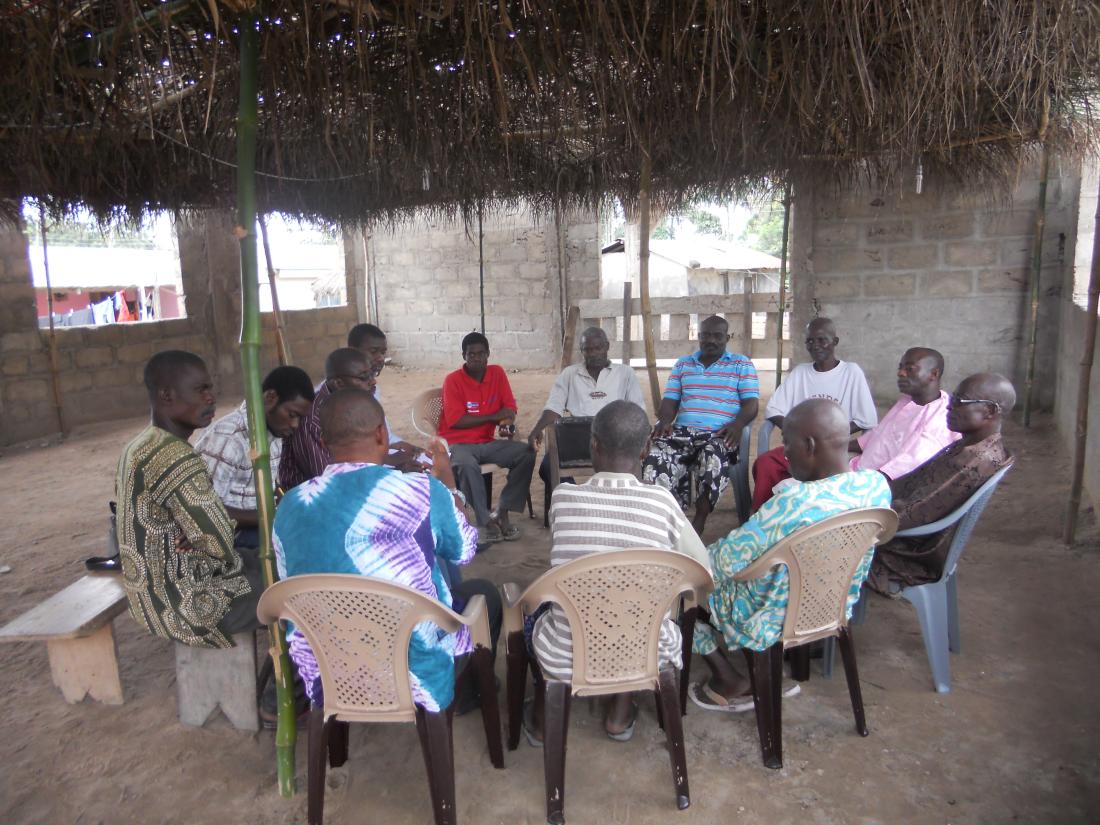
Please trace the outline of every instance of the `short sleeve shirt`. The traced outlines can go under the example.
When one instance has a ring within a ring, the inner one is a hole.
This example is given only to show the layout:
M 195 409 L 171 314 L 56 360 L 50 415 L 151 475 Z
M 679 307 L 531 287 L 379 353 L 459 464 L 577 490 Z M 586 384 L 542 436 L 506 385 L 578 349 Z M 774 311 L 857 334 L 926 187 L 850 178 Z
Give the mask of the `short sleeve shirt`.
M 747 356 L 727 351 L 714 363 L 706 367 L 700 362 L 701 350 L 677 360 L 669 376 L 663 398 L 679 401 L 679 410 L 674 423 L 678 426 L 714 431 L 729 423 L 739 412 L 744 401 L 759 398 L 759 383 L 754 365 Z
M 496 424 L 490 421 L 476 427 L 457 429 L 453 424 L 467 414 L 477 416 L 491 415 L 504 408 L 517 409 L 516 402 L 504 370 L 499 365 L 488 365 L 482 381 L 475 381 L 462 366 L 445 378 L 442 390 L 443 407 L 437 434 L 452 444 L 462 443 L 471 444 L 487 443 L 495 438 Z
M 562 415 L 567 411 L 574 416 L 594 416 L 607 404 L 617 400 L 625 400 L 636 404 L 644 409 L 645 403 L 637 376 L 629 365 L 621 364 L 610 364 L 602 369 L 595 381 L 582 362 L 568 367 L 560 373 L 552 388 L 544 409 Z

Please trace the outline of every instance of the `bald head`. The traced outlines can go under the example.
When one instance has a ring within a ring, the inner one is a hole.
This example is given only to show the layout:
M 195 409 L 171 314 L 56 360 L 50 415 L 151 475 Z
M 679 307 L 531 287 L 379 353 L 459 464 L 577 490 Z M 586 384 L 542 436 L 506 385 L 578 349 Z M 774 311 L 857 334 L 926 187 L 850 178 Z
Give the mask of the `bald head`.
M 646 411 L 635 403 L 623 400 L 616 400 L 603 407 L 594 418 L 591 430 L 592 453 L 594 466 L 597 472 L 606 471 L 616 471 L 612 467 L 626 468 L 638 463 L 647 449 L 652 428 Z
M 850 429 L 848 416 L 838 404 L 830 399 L 814 398 L 802 402 L 794 407 L 784 420 L 783 439 L 786 454 L 789 461 L 792 477 L 800 481 L 810 481 L 819 480 L 847 470 L 847 451 Z
M 924 347 L 914 347 L 907 350 L 899 361 L 897 375 L 897 385 L 900 392 L 910 396 L 915 403 L 922 406 L 939 398 L 941 392 L 940 383 L 945 367 L 943 355 L 936 350 Z
M 322 437 L 327 447 L 335 453 L 345 448 L 358 449 L 377 449 L 380 427 L 382 431 L 381 445 L 383 457 L 389 441 L 384 430 L 384 410 L 370 392 L 357 388 L 344 388 L 331 395 L 321 408 L 319 415 Z
M 1016 401 L 1016 393 L 1012 384 L 1005 376 L 994 373 L 979 373 L 967 377 L 960 383 L 956 394 L 968 398 L 978 398 L 990 400 L 999 405 L 999 413 L 1003 414 L 1009 412 L 1014 408 Z

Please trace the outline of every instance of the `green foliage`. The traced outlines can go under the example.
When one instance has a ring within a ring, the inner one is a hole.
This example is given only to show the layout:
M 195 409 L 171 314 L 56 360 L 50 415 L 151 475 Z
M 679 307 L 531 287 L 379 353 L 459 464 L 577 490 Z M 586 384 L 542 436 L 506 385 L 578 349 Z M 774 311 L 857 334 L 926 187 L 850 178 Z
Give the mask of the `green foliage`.
M 692 208 L 685 213 L 685 217 L 693 224 L 697 234 L 706 235 L 722 236 L 723 230 L 721 222 L 719 218 L 710 212 L 699 208 Z
M 782 203 L 776 201 L 756 213 L 747 223 L 737 242 L 749 247 L 776 256 L 780 256 L 782 249 L 782 236 L 784 209 Z
M 651 238 L 661 240 L 670 240 L 675 238 L 675 232 L 674 227 L 670 218 L 666 217 L 651 233 Z

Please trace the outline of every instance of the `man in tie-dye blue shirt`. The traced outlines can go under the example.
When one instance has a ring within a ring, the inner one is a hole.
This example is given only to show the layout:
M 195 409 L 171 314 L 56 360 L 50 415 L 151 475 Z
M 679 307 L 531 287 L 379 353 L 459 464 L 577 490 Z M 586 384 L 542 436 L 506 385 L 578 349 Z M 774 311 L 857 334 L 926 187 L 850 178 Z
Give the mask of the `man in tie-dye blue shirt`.
M 795 406 L 786 419 L 782 437 L 794 478 L 743 525 L 708 547 L 716 586 L 708 602 L 713 627 L 700 623 L 696 628 L 692 649 L 703 656 L 711 671 L 710 681 L 692 686 L 690 694 L 696 704 L 707 709 L 746 710 L 753 708 L 749 679 L 739 674 L 719 648 L 719 633 L 731 651 L 737 647 L 763 652 L 781 639 L 789 593 L 789 575 L 782 564 L 763 577 L 744 582 L 732 578 L 789 534 L 827 518 L 857 509 L 891 506 L 891 492 L 884 475 L 876 471 L 848 471 L 849 419 L 839 405 L 828 399 L 812 399 Z M 867 576 L 875 549 L 869 546 L 851 582 L 848 598 L 849 616 Z
M 321 411 L 322 438 L 334 457 L 321 475 L 290 490 L 279 505 L 274 526 L 274 545 L 280 577 L 320 573 L 358 574 L 384 579 L 412 588 L 453 608 L 455 598 L 483 591 L 474 580 L 455 586 L 453 594 L 439 560 L 465 565 L 474 557 L 477 533 L 463 512 L 461 495 L 456 493 L 446 448 L 438 440 L 429 447 L 434 463 L 432 474 L 404 473 L 382 465 L 389 448 L 383 409 L 369 393 L 351 388 L 334 393 Z M 430 622 L 422 622 L 413 630 L 408 657 L 413 700 L 428 711 L 447 709 L 454 697 L 454 659 L 472 651 L 468 629 L 447 634 Z M 303 636 L 295 629 L 288 637 L 290 653 L 313 701 L 320 699 L 317 665 Z

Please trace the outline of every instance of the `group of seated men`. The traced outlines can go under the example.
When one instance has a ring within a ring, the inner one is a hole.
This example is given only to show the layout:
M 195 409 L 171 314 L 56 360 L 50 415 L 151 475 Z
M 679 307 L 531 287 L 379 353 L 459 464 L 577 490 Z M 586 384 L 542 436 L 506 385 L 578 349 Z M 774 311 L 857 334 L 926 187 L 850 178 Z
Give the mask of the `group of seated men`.
M 1012 384 L 997 374 L 970 375 L 951 396 L 940 389 L 944 360 L 936 350 L 915 347 L 903 354 L 896 376 L 901 396 L 880 423 L 860 367 L 835 357 L 839 339 L 832 321 L 819 317 L 806 327 L 806 345 L 813 362 L 796 366 L 769 402 L 764 415 L 782 434 L 783 446 L 757 457 L 752 518 L 706 547 L 700 537 L 737 461 L 741 433 L 757 417 L 759 389 L 751 359 L 727 351 L 728 325 L 717 315 L 700 323 L 698 351 L 675 362 L 652 426 L 635 376 L 629 366 L 610 364 L 607 337 L 598 327 L 585 330 L 579 344 L 584 361 L 563 371 L 527 440 L 515 440 L 516 402 L 503 369 L 490 363 L 487 338 L 473 332 L 462 341 L 463 366 L 445 378 L 438 436 L 423 448 L 404 441 L 390 428 L 376 388 L 386 355 L 386 335 L 374 325 L 358 325 L 325 362 L 325 380 L 316 387 L 298 367 L 278 367 L 262 383 L 272 469 L 283 495 L 275 517 L 274 540 L 279 576 L 329 572 L 356 573 L 400 582 L 454 607 L 478 593 L 488 601 L 495 648 L 501 601 L 491 582 L 461 579 L 456 566 L 468 562 L 479 547 L 520 536 L 507 513 L 522 511 L 543 432 L 565 413 L 593 416 L 590 447 L 594 475 L 582 484 L 563 483 L 552 493 L 550 565 L 615 548 L 654 546 L 686 553 L 707 566 L 715 580 L 709 623 L 696 631 L 694 649 L 707 662 L 711 677 L 689 694 L 701 708 L 726 711 L 752 708 L 748 684 L 720 648 L 764 650 L 779 640 L 789 585 L 783 567 L 752 583 L 732 578 L 792 531 L 851 509 L 892 505 L 905 528 L 943 518 L 1010 459 L 1000 435 L 1002 418 L 1016 403 Z M 116 477 L 120 555 L 132 615 L 152 633 L 194 646 L 231 647 L 233 635 L 257 627 L 255 605 L 263 585 L 256 556 L 258 515 L 244 406 L 214 423 L 214 385 L 203 361 L 191 352 L 169 351 L 156 354 L 144 368 L 152 423 L 124 449 Z M 943 534 L 870 547 L 851 586 L 850 607 L 865 581 L 882 594 L 940 577 L 950 537 Z M 447 634 L 417 630 L 408 657 L 416 701 L 429 710 L 473 707 L 476 696 L 453 697 L 454 673 L 471 647 L 465 631 Z M 570 628 L 560 612 L 548 608 L 529 618 L 527 638 L 543 678 L 568 680 L 572 661 Z M 604 725 L 609 736 L 620 741 L 632 735 L 636 709 L 627 695 L 609 702 Z M 316 664 L 304 638 L 292 634 L 289 648 L 309 698 L 320 701 Z M 480 471 L 484 462 L 508 468 L 508 482 L 493 510 Z M 680 665 L 680 634 L 674 622 L 665 621 L 659 642 L 662 666 Z M 537 744 L 542 713 L 536 702 L 524 715 L 527 738 Z M 194 431 L 206 428 L 193 447 L 188 442 Z M 683 514 L 695 501 L 690 524 Z

